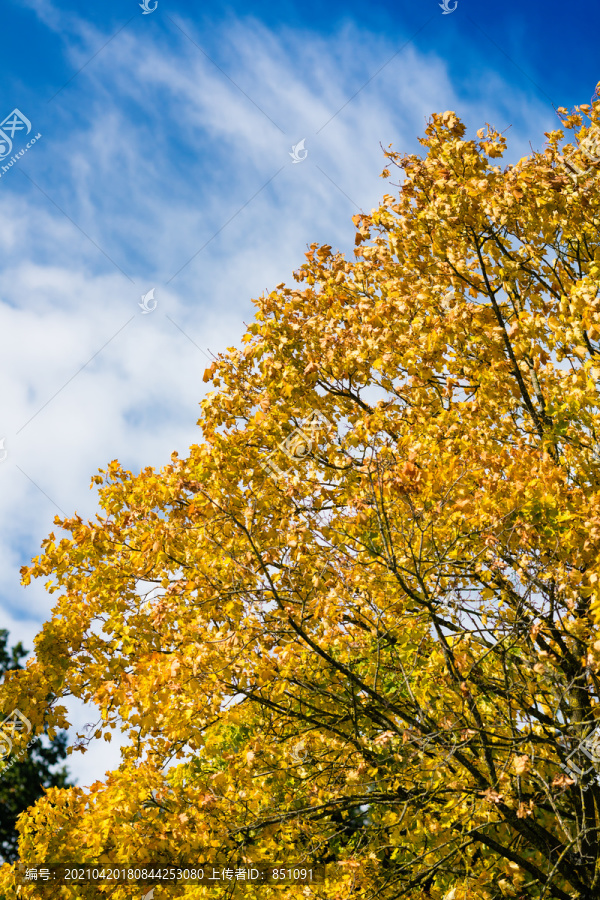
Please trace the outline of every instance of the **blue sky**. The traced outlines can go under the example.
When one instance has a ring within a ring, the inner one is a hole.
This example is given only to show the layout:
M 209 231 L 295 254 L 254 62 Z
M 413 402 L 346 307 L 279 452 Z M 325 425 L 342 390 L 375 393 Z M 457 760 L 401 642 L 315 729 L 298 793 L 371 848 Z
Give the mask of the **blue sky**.
M 597 50 L 600 9 L 590 3 L 481 3 L 459 0 L 454 12 L 443 16 L 438 1 L 365 3 L 189 4 L 160 0 L 155 11 L 144 16 L 136 0 L 103 0 L 99 3 L 5 0 L 0 15 L 4 40 L 0 57 L 1 121 L 17 108 L 31 124 L 31 134 L 15 133 L 13 156 L 37 133 L 42 136 L 0 176 L 0 436 L 7 454 L 0 466 L 0 624 L 29 647 L 53 605 L 41 583 L 22 589 L 18 570 L 37 553 L 58 512 L 93 517 L 97 508 L 89 478 L 115 457 L 132 470 L 161 465 L 199 439 L 197 422 L 210 355 L 238 342 L 253 313 L 252 298 L 292 277 L 312 240 L 352 253 L 354 213 L 372 209 L 390 184 L 378 178 L 384 165 L 380 144 L 415 153 L 429 114 L 454 109 L 473 133 L 487 121 L 508 132 L 508 162 L 544 146 L 544 132 L 557 126 L 553 106 L 589 102 L 600 75 Z M 118 749 L 104 745 L 71 760 L 71 770 L 87 785 L 117 761 Z M 144 315 L 138 303 L 153 288 L 157 308 Z M 79 726 L 93 715 L 73 704 L 73 722 Z M 305 159 L 294 164 L 290 149 L 304 139 Z

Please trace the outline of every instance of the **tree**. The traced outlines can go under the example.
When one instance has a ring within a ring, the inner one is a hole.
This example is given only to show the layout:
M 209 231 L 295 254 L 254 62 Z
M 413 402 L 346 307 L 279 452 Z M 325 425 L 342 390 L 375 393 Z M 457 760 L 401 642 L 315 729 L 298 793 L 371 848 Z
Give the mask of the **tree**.
M 241 349 L 231 348 L 204 373 L 215 389 L 202 402 L 202 441 L 161 469 L 131 474 L 114 461 L 96 477 L 103 514 L 87 524 L 78 516 L 54 520 L 68 536 L 50 535 L 22 578 L 47 577 L 58 604 L 36 641 L 36 659 L 3 686 L 2 707 L 23 709 L 37 728 L 67 726 L 62 696 L 97 702 L 102 716 L 95 735 L 108 741 L 117 727 L 126 735 L 120 767 L 87 789 L 51 789 L 20 824 L 22 860 L 201 861 L 220 867 L 250 861 L 328 861 L 331 878 L 309 889 L 318 898 L 588 898 L 600 897 L 600 798 L 592 740 L 600 712 L 600 419 L 600 264 L 598 163 L 588 161 L 600 114 L 598 95 L 591 106 L 559 111 L 562 127 L 547 134 L 547 147 L 501 169 L 506 139 L 489 126 L 471 140 L 454 112 L 433 115 L 421 140 L 425 156 L 385 154 L 405 179 L 370 215 L 357 215 L 355 260 L 313 243 L 292 287 L 282 284 L 259 300 Z M 259 896 L 297 897 L 299 888 L 263 887 Z M 170 896 L 204 897 L 207 888 L 173 886 Z M 101 885 L 96 892 L 128 898 L 131 889 Z M 211 896 L 230 896 L 231 884 L 211 887 Z M 1 884 L 14 885 L 12 869 L 4 867 Z M 22 888 L 24 898 L 44 891 L 39 886 Z M 561 151 L 566 129 L 576 134 Z
M 60 733 L 47 745 L 39 741 L 35 741 L 24 756 L 13 763 L 9 758 L 5 759 L 0 770 L 0 858 L 13 862 L 18 858 L 17 847 L 18 835 L 15 825 L 20 814 L 35 804 L 48 788 L 63 788 L 69 785 L 66 768 L 52 769 L 66 757 L 66 733 Z M 9 652 L 7 648 L 8 634 L 7 629 L 0 629 L 0 676 L 5 676 L 8 671 L 22 670 L 21 660 L 28 654 L 20 642 L 13 646 Z

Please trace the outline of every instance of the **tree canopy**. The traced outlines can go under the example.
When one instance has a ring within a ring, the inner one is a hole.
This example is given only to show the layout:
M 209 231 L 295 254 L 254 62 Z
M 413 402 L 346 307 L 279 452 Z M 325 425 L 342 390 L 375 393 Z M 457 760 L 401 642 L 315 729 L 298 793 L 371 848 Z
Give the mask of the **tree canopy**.
M 425 131 L 422 156 L 388 149 L 384 177 L 402 180 L 373 212 L 356 216 L 355 259 L 313 243 L 291 286 L 282 283 L 261 298 L 240 347 L 225 351 L 204 375 L 214 388 L 201 403 L 200 442 L 162 468 L 133 474 L 114 461 L 94 477 L 103 513 L 94 521 L 56 517 L 66 536 L 50 535 L 22 578 L 44 577 L 58 600 L 36 641 L 36 657 L 7 680 L 0 695 L 4 713 L 18 706 L 37 728 L 68 726 L 62 697 L 75 696 L 100 706 L 97 740 L 124 732 L 121 766 L 88 788 L 50 789 L 21 822 L 21 860 L 205 861 L 218 867 L 250 861 L 328 863 L 328 880 L 308 888 L 244 887 L 248 896 L 342 900 L 548 898 L 591 900 L 600 896 L 600 792 L 591 745 L 600 711 L 600 260 L 598 163 L 589 157 L 600 115 L 598 96 L 591 105 L 563 110 L 543 149 L 501 168 L 506 139 L 489 125 L 470 139 L 455 112 L 433 115 Z M 231 884 L 210 887 L 169 887 L 169 897 L 231 896 Z M 92 896 L 130 897 L 131 888 L 99 885 Z M 14 885 L 13 868 L 0 870 L 0 888 Z M 22 898 L 44 895 L 38 885 L 21 888 Z M 71 895 L 54 885 L 52 897 Z

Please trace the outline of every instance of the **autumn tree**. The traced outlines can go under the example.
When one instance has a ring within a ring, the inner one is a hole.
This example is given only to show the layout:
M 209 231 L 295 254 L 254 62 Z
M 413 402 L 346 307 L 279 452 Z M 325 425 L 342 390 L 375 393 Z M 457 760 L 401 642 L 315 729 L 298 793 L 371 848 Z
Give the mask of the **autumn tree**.
M 590 106 L 562 110 L 543 150 L 501 168 L 506 139 L 489 125 L 471 138 L 453 111 L 433 116 L 422 139 L 423 155 L 385 154 L 400 182 L 372 214 L 356 216 L 355 259 L 313 243 L 291 286 L 280 284 L 260 300 L 241 349 L 229 348 L 204 375 L 214 388 L 202 403 L 200 442 L 161 470 L 131 474 L 114 461 L 94 477 L 103 513 L 94 521 L 56 519 L 65 536 L 51 534 L 22 578 L 46 577 L 58 603 L 36 641 L 36 660 L 2 687 L 2 707 L 23 709 L 36 727 L 66 728 L 65 696 L 96 702 L 101 712 L 96 739 L 123 732 L 122 764 L 88 789 L 50 790 L 21 824 L 21 860 L 202 861 L 220 867 L 250 861 L 328 862 L 329 880 L 306 889 L 315 898 L 494 900 L 501 897 L 593 900 L 600 896 L 600 794 L 593 741 L 600 702 L 600 191 L 595 146 L 600 110 L 597 94 Z M 231 884 L 169 888 L 169 896 L 230 897 Z M 292 898 L 305 888 L 246 887 L 247 896 Z M 93 896 L 130 897 L 131 889 L 100 885 Z M 15 872 L 6 865 L 0 883 L 12 889 Z M 21 889 L 23 898 L 43 895 L 40 885 Z

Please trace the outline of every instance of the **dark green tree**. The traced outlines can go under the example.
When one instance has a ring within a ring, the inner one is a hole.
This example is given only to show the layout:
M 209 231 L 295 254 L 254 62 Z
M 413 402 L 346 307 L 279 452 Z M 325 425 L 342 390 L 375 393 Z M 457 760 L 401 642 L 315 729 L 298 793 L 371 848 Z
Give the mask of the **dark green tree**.
M 33 805 L 44 793 L 45 789 L 51 787 L 67 787 L 72 785 L 67 779 L 68 773 L 65 767 L 55 770 L 56 765 L 66 757 L 66 732 L 61 732 L 52 740 L 46 737 L 32 744 L 25 755 L 0 774 L 0 856 L 4 861 L 13 862 L 18 858 L 18 834 L 15 827 L 16 821 L 21 812 Z M 7 645 L 9 632 L 5 629 L 0 629 L 0 680 L 3 680 L 5 673 L 10 670 L 22 669 L 21 660 L 29 654 L 20 641 L 8 651 Z

